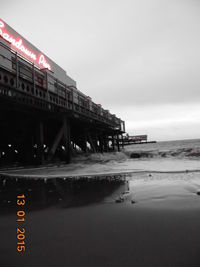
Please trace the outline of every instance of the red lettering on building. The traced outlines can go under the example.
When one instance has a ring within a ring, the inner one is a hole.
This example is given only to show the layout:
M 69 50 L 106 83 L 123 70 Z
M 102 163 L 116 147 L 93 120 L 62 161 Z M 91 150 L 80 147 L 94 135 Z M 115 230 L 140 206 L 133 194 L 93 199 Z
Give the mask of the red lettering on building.
M 5 25 L 0 19 L 0 36 L 11 44 L 13 49 L 21 52 L 27 59 L 32 61 L 43 68 L 47 68 L 47 69 L 51 70 L 51 66 L 50 65 L 45 58 L 43 54 L 38 55 L 37 56 L 35 52 L 29 49 L 24 45 L 23 40 L 24 39 L 13 37 L 10 33 L 6 31 L 5 26 Z

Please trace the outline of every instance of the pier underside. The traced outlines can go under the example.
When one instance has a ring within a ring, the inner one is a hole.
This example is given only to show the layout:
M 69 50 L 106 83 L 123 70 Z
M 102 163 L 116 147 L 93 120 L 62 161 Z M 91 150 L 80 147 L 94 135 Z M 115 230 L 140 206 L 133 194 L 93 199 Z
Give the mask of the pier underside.
M 76 118 L 70 113 L 50 113 L 36 109 L 17 104 L 12 101 L 8 101 L 0 98 L 0 166 L 15 164 L 23 165 L 30 164 L 44 164 L 44 163 L 60 161 L 70 162 L 72 156 L 74 156 L 79 153 L 88 153 L 105 152 L 117 150 L 120 150 L 119 136 L 120 132 L 112 129 L 103 124 L 83 118 Z

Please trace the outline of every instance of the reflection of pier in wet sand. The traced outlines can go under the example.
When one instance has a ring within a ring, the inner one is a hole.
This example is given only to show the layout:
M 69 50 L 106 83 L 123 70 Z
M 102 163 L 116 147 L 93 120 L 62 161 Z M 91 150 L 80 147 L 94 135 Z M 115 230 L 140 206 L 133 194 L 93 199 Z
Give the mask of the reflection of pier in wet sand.
M 4 241 L 3 249 L 10 251 L 9 258 L 6 253 L 1 253 L 1 266 L 45 266 L 52 267 L 56 266 L 97 267 L 107 266 L 114 267 L 128 266 L 141 267 L 155 267 L 159 266 L 166 267 L 172 266 L 181 267 L 199 267 L 199 246 L 200 233 L 199 229 L 200 217 L 200 205 L 198 191 L 200 187 L 198 173 L 181 173 L 169 174 L 153 173 L 149 176 L 146 172 L 129 176 L 121 175 L 112 175 L 88 177 L 70 178 L 23 178 L 0 176 L 0 229 L 2 229 L 1 237 Z M 15 249 L 16 239 L 15 233 L 16 229 L 16 198 L 17 194 L 26 194 L 26 220 L 24 225 L 26 229 L 26 253 L 20 258 Z M 122 195 L 125 200 L 118 203 L 114 202 Z M 135 199 L 135 204 L 130 201 Z
M 39 209 L 58 204 L 63 207 L 80 206 L 101 202 L 107 198 L 111 201 L 128 188 L 125 175 L 115 175 L 111 176 L 105 176 L 89 178 L 85 177 L 73 178 L 53 178 L 49 179 L 43 178 L 36 179 L 26 178 L 4 177 L 0 178 L 0 213 L 15 210 L 16 206 L 16 194 L 25 194 L 27 201 L 27 208 L 31 210 L 40 208 Z

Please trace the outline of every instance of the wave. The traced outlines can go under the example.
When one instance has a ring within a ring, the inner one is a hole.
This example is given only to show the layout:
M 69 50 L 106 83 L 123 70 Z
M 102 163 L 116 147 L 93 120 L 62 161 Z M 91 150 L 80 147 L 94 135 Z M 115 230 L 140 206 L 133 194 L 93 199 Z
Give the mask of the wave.
M 121 162 L 126 161 L 129 157 L 130 159 L 130 155 L 124 151 L 122 152 L 117 152 L 101 153 L 97 153 L 85 155 L 80 155 L 77 157 L 73 159 L 73 162 L 85 163 L 87 164 L 88 162 L 95 163 L 101 163 L 103 164 L 107 162 L 114 161 Z
M 93 163 L 97 163 L 104 164 L 108 162 L 123 162 L 129 159 L 154 159 L 165 159 L 163 158 L 170 159 L 174 159 L 172 158 L 181 159 L 196 159 L 196 160 L 200 159 L 200 148 L 182 148 L 166 150 L 158 150 L 160 149 L 154 150 L 134 150 L 134 148 L 130 150 L 124 150 L 120 152 L 99 153 L 83 155 L 79 155 L 73 159 L 73 162 L 83 164 Z
M 178 148 L 180 149 L 175 149 L 162 151 L 158 150 L 146 151 L 130 151 L 124 152 L 131 158 L 176 158 L 181 159 L 188 158 L 200 158 L 200 148 Z

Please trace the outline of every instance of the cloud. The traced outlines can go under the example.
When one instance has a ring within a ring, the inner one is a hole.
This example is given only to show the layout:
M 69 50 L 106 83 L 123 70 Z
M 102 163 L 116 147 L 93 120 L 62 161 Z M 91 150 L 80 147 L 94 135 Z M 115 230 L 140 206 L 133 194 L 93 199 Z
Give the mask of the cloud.
M 124 109 L 113 108 L 114 111 L 118 110 L 118 111 L 126 121 L 126 130 L 131 134 L 148 134 L 151 139 L 162 140 L 185 139 L 196 138 L 200 135 L 198 133 L 200 130 L 200 113 L 199 104 L 187 104 L 181 103 L 183 104 L 172 105 L 174 104 L 156 105 L 148 105 L 144 108 L 141 107 L 143 106 L 127 107 Z
M 159 133 L 163 136 L 164 132 L 173 132 L 177 140 L 188 131 L 188 136 L 194 135 L 199 136 L 194 125 L 198 126 L 198 120 L 193 121 L 194 111 L 193 106 L 197 107 L 200 101 L 200 81 L 199 77 L 200 65 L 200 16 L 200 2 L 195 0 L 127 0 L 123 1 L 119 0 L 88 0 L 60 1 L 54 2 L 36 0 L 27 5 L 25 0 L 15 3 L 8 2 L 1 7 L 2 18 L 67 71 L 70 76 L 77 81 L 78 88 L 95 101 L 127 121 L 127 129 L 137 129 L 146 130 L 151 129 L 151 133 L 157 138 Z M 184 108 L 189 119 L 181 121 L 184 117 Z M 184 124 L 186 129 L 192 129 L 183 132 Z M 174 125 L 170 129 L 169 124 Z M 177 128 L 173 127 L 178 124 Z

